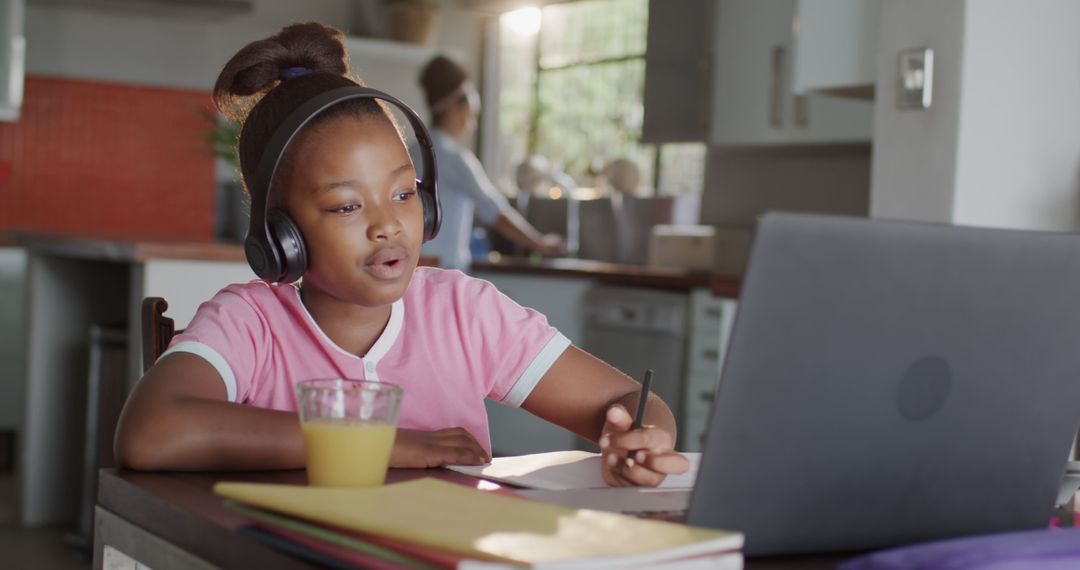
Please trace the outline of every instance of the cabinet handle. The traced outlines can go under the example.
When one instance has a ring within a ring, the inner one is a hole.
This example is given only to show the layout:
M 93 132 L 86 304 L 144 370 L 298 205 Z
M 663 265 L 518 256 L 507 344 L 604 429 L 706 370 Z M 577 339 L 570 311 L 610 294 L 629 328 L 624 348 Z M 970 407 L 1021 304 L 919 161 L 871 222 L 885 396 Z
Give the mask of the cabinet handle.
M 707 308 L 704 312 L 704 316 L 711 318 L 720 318 L 722 315 L 722 310 L 717 307 Z
M 809 126 L 808 109 L 808 96 L 804 94 L 793 96 L 794 118 L 796 125 L 800 128 L 805 128 Z
M 773 47 L 771 60 L 770 91 L 770 125 L 777 128 L 783 128 L 784 116 L 783 69 L 786 56 L 786 48 L 782 45 L 777 45 Z
M 699 399 L 706 402 L 712 402 L 715 398 L 715 394 L 711 391 L 702 391 L 699 396 Z
M 702 353 L 705 358 L 712 360 L 718 360 L 719 356 L 719 349 L 705 349 Z

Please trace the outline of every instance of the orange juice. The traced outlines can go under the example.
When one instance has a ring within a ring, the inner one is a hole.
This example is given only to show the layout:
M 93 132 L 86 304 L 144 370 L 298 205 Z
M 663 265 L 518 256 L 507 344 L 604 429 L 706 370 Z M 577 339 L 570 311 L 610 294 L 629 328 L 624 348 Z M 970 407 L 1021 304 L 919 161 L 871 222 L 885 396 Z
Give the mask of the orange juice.
M 382 422 L 367 422 L 359 420 L 329 420 L 316 418 L 301 423 L 306 455 L 308 478 L 312 486 L 355 487 L 381 485 L 384 481 L 395 436 L 395 427 Z

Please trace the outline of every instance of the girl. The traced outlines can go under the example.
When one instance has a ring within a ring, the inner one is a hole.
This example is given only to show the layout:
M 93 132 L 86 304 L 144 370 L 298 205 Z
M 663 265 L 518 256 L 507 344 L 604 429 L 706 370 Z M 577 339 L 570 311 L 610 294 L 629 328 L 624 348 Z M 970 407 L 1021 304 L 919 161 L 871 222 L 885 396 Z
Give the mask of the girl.
M 372 98 L 353 98 L 331 105 L 289 133 L 296 115 L 338 89 L 359 86 L 349 78 L 341 32 L 313 22 L 288 26 L 273 37 L 247 45 L 227 63 L 214 87 L 217 107 L 244 120 L 238 144 L 242 174 L 254 205 L 247 257 L 263 281 L 228 286 L 199 308 L 190 324 L 136 386 L 122 413 L 116 437 L 117 462 L 133 469 L 205 470 L 303 468 L 305 457 L 292 386 L 299 380 L 332 376 L 384 381 L 405 389 L 390 467 L 433 467 L 449 464 L 483 464 L 491 458 L 484 397 L 519 407 L 598 443 L 604 456 L 602 475 L 610 485 L 658 485 L 668 473 L 684 473 L 689 463 L 673 449 L 676 425 L 667 406 L 653 395 L 647 403 L 645 428 L 634 430 L 628 409 L 636 409 L 640 385 L 573 345 L 534 311 L 520 307 L 487 283 L 454 271 L 416 267 L 422 242 L 437 233 L 432 202 L 419 193 L 414 167 L 395 123 L 383 104 Z M 268 224 L 287 238 L 284 245 L 291 262 L 282 275 L 268 274 L 259 235 L 265 228 L 259 209 L 269 207 Z M 264 153 L 271 156 L 284 136 L 289 141 L 267 176 Z

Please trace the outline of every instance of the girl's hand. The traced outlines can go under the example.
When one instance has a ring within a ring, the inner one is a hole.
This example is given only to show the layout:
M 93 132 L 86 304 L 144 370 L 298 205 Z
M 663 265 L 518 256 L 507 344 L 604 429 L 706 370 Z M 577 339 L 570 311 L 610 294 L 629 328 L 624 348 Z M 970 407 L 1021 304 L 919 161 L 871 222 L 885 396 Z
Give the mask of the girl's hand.
M 686 472 L 690 462 L 683 456 L 673 450 L 673 438 L 667 431 L 653 426 L 645 426 L 641 429 L 631 430 L 632 419 L 629 413 L 622 405 L 616 404 L 607 409 L 605 424 L 599 441 L 602 457 L 602 477 L 609 486 L 647 486 L 654 487 L 660 484 L 668 474 L 680 474 Z
M 431 432 L 397 428 L 395 440 L 390 456 L 389 467 L 398 468 L 430 468 L 449 464 L 480 465 L 490 461 L 490 456 L 468 431 L 459 427 L 454 427 Z

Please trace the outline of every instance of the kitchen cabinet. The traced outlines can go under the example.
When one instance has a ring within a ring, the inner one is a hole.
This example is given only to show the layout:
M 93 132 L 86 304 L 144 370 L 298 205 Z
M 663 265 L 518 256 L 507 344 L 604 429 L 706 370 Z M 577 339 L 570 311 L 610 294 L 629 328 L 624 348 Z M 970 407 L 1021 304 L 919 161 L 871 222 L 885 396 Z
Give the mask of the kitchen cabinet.
M 118 242 L 17 232 L 14 240 L 25 247 L 23 329 L 18 332 L 26 349 L 25 359 L 15 365 L 25 374 L 19 431 L 19 491 L 21 523 L 28 525 L 67 524 L 78 519 L 81 497 L 88 394 L 90 331 L 96 325 L 115 326 L 126 330 L 125 364 L 119 363 L 130 389 L 142 372 L 141 301 L 146 296 L 164 296 L 170 304 L 169 313 L 178 328 L 185 328 L 200 304 L 229 283 L 246 282 L 254 278 L 239 246 L 145 242 Z
M 876 66 L 879 6 L 879 0 L 798 0 L 795 39 L 793 90 L 797 93 L 815 92 L 830 95 L 873 99 L 876 79 Z
M 814 35 L 831 33 L 833 24 L 817 15 L 817 3 L 794 0 L 675 0 L 650 3 L 650 21 L 646 73 L 643 142 L 705 141 L 720 146 L 753 146 L 852 143 L 863 143 L 871 141 L 873 109 L 870 101 L 827 97 L 817 93 L 797 93 L 794 78 L 816 77 L 795 71 L 799 61 L 818 62 L 823 56 L 798 56 L 797 23 L 805 18 L 814 25 Z
M 679 439 L 681 451 L 697 452 L 702 450 L 714 398 L 719 384 L 720 376 L 737 309 L 737 300 L 714 296 L 709 290 L 695 289 L 690 292 L 689 300 L 690 316 L 686 365 Z
M 440 52 L 431 47 L 386 40 L 349 36 L 344 40 L 351 64 L 367 85 L 391 94 L 422 115 L 427 108 L 422 90 L 417 80 L 421 71 L 428 61 Z M 455 51 L 450 56 L 460 57 Z
M 0 286 L 5 294 L 0 296 L 0 434 L 12 433 L 17 429 L 21 415 L 21 405 L 24 351 L 25 353 L 25 306 L 27 294 L 25 279 L 27 261 L 25 250 L 15 247 L 0 247 Z M 0 465 L 4 465 L 6 458 L 0 456 Z
M 641 140 L 647 143 L 699 142 L 707 139 L 712 97 L 712 53 L 710 40 L 715 3 L 707 0 L 668 0 L 650 2 L 647 34 L 646 75 L 643 97 L 644 113 Z
M 797 0 L 720 0 L 715 20 L 713 88 L 713 113 L 710 141 L 718 145 L 761 145 L 869 142 L 872 137 L 873 108 L 870 102 L 794 93 L 793 84 L 796 42 L 794 31 L 798 5 Z

